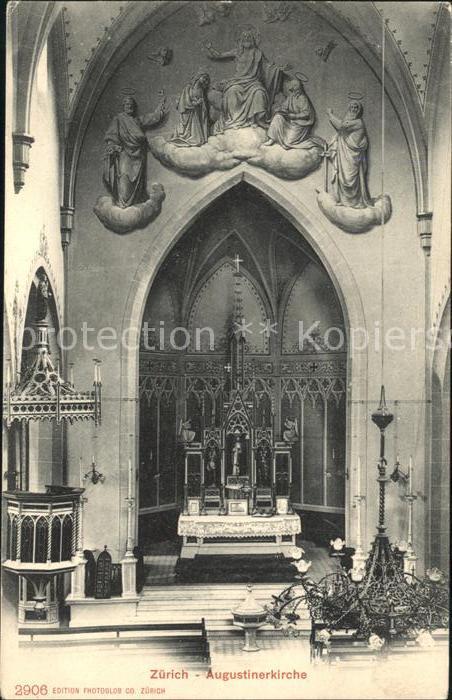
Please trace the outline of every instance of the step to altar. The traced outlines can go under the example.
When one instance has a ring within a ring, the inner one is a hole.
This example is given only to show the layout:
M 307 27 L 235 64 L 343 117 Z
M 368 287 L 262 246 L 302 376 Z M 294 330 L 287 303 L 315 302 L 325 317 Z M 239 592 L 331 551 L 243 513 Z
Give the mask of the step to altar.
M 147 586 L 143 590 L 136 608 L 135 618 L 129 618 L 130 623 L 133 619 L 142 622 L 168 622 L 175 619 L 186 622 L 197 622 L 204 618 L 209 637 L 220 636 L 243 635 L 243 631 L 233 625 L 232 610 L 242 602 L 246 594 L 246 586 L 242 584 L 188 585 L 176 586 Z M 254 584 L 253 593 L 256 602 L 262 606 L 271 604 L 273 595 L 278 595 L 285 588 L 284 584 Z M 300 605 L 297 613 L 301 616 L 296 627 L 302 636 L 309 635 L 311 627 L 309 614 L 306 605 Z M 268 624 L 259 629 L 260 635 L 282 636 L 283 632 Z

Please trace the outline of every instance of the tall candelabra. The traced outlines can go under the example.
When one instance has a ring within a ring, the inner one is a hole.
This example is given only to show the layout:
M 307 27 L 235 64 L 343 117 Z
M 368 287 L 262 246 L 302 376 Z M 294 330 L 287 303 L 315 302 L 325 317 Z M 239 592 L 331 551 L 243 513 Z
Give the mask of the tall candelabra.
M 297 611 L 300 605 L 305 604 L 309 610 L 314 630 L 320 624 L 327 636 L 334 630 L 353 630 L 351 637 L 361 640 L 367 640 L 373 648 L 389 647 L 392 641 L 421 642 L 421 635 L 429 637 L 430 631 L 448 626 L 448 588 L 443 586 L 444 576 L 436 567 L 427 571 L 424 579 L 417 578 L 412 569 L 413 560 L 408 556 L 402 567 L 395 557 L 386 531 L 385 512 L 386 483 L 391 479 L 387 475 L 387 461 L 385 455 L 385 431 L 392 421 L 393 416 L 386 406 L 384 386 L 382 387 L 378 409 L 370 416 L 380 432 L 380 446 L 377 466 L 378 500 L 377 532 L 365 565 L 362 560 L 361 525 L 360 506 L 364 497 L 359 493 L 354 497 L 358 512 L 357 545 L 353 567 L 348 575 L 341 570 L 326 575 L 317 583 L 306 574 L 312 563 L 301 560 L 293 562 L 297 572 L 296 581 L 278 595 L 273 597 L 273 603 L 267 607 L 268 621 L 290 634 L 294 631 L 300 616 Z M 410 555 L 414 555 L 412 509 L 415 498 L 412 487 L 412 464 L 410 464 L 410 492 L 406 497 L 409 508 L 408 534 Z M 300 559 L 303 550 L 299 550 L 292 558 Z M 356 482 L 360 492 L 360 477 Z

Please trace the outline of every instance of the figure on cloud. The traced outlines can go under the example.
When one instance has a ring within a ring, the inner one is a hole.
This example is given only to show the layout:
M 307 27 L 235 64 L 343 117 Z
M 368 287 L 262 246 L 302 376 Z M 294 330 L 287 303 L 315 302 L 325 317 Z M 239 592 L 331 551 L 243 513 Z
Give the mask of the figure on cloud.
M 93 211 L 106 228 L 118 234 L 128 233 L 136 229 L 143 228 L 159 215 L 165 195 L 163 186 L 155 182 L 151 187 L 151 193 L 147 188 L 147 152 L 149 147 L 146 135 L 146 130 L 160 125 L 167 113 L 165 98 L 162 93 L 157 109 L 150 113 L 139 117 L 137 101 L 128 93 L 123 100 L 123 110 L 112 119 L 104 137 L 105 147 L 103 166 L 103 182 L 109 195 L 99 197 Z
M 179 147 L 201 146 L 207 142 L 209 135 L 210 122 L 209 111 L 209 104 L 207 98 L 207 91 L 210 85 L 210 75 L 206 72 L 200 69 L 195 75 L 191 82 L 185 86 L 179 99 L 177 105 L 177 109 L 180 115 L 179 119 L 179 123 L 173 136 L 170 141 Z
M 235 75 L 223 83 L 221 115 L 215 125 L 215 133 L 221 133 L 228 129 L 235 129 L 252 126 L 265 126 L 269 120 L 274 99 L 277 93 L 281 91 L 284 74 L 288 67 L 279 67 L 269 61 L 259 47 L 260 38 L 258 32 L 252 27 L 247 27 L 241 32 L 236 48 L 223 52 L 216 50 L 209 41 L 206 45 L 209 58 L 215 61 L 234 60 L 235 66 Z
M 324 191 L 318 193 L 317 201 L 321 210 L 331 223 L 349 233 L 363 233 L 380 224 L 384 224 L 390 217 L 392 209 L 390 197 L 383 193 L 377 198 L 371 198 L 368 185 L 368 161 L 369 139 L 363 119 L 363 104 L 357 97 L 363 98 L 357 93 L 350 93 L 347 110 L 342 119 L 335 115 L 331 108 L 326 111 L 335 133 L 325 153 L 326 182 Z M 331 163 L 333 173 L 330 181 L 328 174 L 328 163 Z M 328 191 L 331 183 L 332 190 Z

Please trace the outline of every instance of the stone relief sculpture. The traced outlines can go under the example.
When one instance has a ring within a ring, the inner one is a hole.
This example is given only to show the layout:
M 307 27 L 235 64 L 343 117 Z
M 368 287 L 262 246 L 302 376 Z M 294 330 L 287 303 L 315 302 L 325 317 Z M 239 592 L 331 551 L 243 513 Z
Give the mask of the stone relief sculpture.
M 161 47 L 153 53 L 148 54 L 147 58 L 151 61 L 159 65 L 164 66 L 168 65 L 171 61 L 173 57 L 173 52 L 171 48 L 165 47 Z
M 362 104 L 353 100 L 349 105 L 346 113 L 342 119 L 338 118 L 331 109 L 328 109 L 328 116 L 331 124 L 337 132 L 330 144 L 330 156 L 334 171 L 332 182 L 334 186 L 336 200 L 339 206 L 350 206 L 356 208 L 363 208 L 371 205 L 371 199 L 368 191 L 367 178 L 368 163 L 367 154 L 369 142 L 365 126 L 362 118 L 363 110 Z
M 97 216 L 106 227 L 117 233 L 125 233 L 145 226 L 160 213 L 161 205 L 165 195 L 162 185 L 153 185 L 151 195 L 147 191 L 147 157 L 148 143 L 145 131 L 160 124 L 166 115 L 166 101 L 163 94 L 155 111 L 138 117 L 138 107 L 136 101 L 130 94 L 123 99 L 123 110 L 113 118 L 104 136 L 105 146 L 103 177 L 103 182 L 110 196 L 99 198 L 94 209 Z
M 165 99 L 163 98 L 155 111 L 146 115 L 139 117 L 137 113 L 137 103 L 133 97 L 127 96 L 123 102 L 123 111 L 114 117 L 105 135 L 105 155 L 103 180 L 115 203 L 122 208 L 145 201 L 147 197 L 146 184 L 147 144 L 145 130 L 157 125 L 161 122 L 165 114 Z
M 280 66 L 268 60 L 260 47 L 259 33 L 249 24 L 239 32 L 237 46 L 221 53 L 208 41 L 205 46 L 208 56 L 214 62 L 233 61 L 235 69 L 233 77 L 212 85 L 206 71 L 200 70 L 197 77 L 185 87 L 178 101 L 179 121 L 176 131 L 169 138 L 160 136 L 150 140 L 150 149 L 154 156 L 166 166 L 188 176 L 199 177 L 215 170 L 229 170 L 243 161 L 286 179 L 300 179 L 320 166 L 325 146 L 324 140 L 312 136 L 315 119 L 315 111 L 301 84 L 307 79 L 302 73 L 290 74 L 291 66 Z
M 323 62 L 327 62 L 332 52 L 338 45 L 334 40 L 330 40 L 324 47 L 318 47 L 314 53 L 319 56 Z
M 283 0 L 279 0 L 277 3 L 263 2 L 263 18 L 265 23 L 284 22 L 289 18 L 293 11 L 294 7 L 290 3 Z
M 208 0 L 210 1 L 200 3 L 196 8 L 199 26 L 203 26 L 213 24 L 216 20 L 217 15 L 223 17 L 227 17 L 230 15 L 232 8 L 232 0 Z
M 325 154 L 332 166 L 333 175 L 330 182 L 326 176 L 326 186 L 332 184 L 332 190 L 318 194 L 319 206 L 328 219 L 347 232 L 356 233 L 367 231 L 375 225 L 388 220 L 391 213 L 391 202 L 389 196 L 383 194 L 380 198 L 372 199 L 369 192 L 367 180 L 369 140 L 363 118 L 363 104 L 356 99 L 352 99 L 343 118 L 336 116 L 331 108 L 327 110 L 328 116 L 335 133 Z M 328 168 L 328 160 L 325 167 Z
M 241 33 L 238 40 L 237 47 L 227 51 L 221 52 L 214 48 L 210 42 L 205 45 L 210 59 L 215 61 L 234 60 L 235 66 L 235 76 L 224 82 L 223 89 L 221 116 L 215 125 L 215 133 L 221 133 L 227 129 L 265 124 L 268 120 L 275 95 L 280 91 L 284 68 L 269 62 L 259 47 L 259 33 L 251 27 L 247 27 Z
M 170 141 L 179 147 L 200 146 L 207 142 L 209 134 L 209 107 L 207 99 L 207 93 L 210 83 L 210 77 L 208 73 L 203 71 L 198 71 L 191 82 L 186 85 L 178 101 L 177 108 L 180 115 L 179 119 L 179 123 L 173 136 Z
M 267 141 L 262 145 L 269 146 L 276 143 L 286 150 L 293 148 L 304 148 L 311 145 L 309 138 L 316 118 L 315 111 L 304 89 L 302 75 L 298 73 L 288 86 L 288 95 L 275 112 L 270 124 L 267 134 Z

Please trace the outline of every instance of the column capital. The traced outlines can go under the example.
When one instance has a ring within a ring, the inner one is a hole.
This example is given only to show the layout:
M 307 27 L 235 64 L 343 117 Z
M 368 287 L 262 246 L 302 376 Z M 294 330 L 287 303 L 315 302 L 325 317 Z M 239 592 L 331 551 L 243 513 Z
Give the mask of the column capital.
M 60 206 L 60 222 L 61 240 L 63 248 L 65 248 L 70 244 L 71 240 L 72 231 L 73 225 L 73 220 L 75 208 L 70 206 Z
M 432 224 L 433 212 L 429 211 L 429 212 L 422 211 L 417 213 L 417 227 L 421 246 L 425 253 L 429 254 L 431 248 L 432 228 Z

